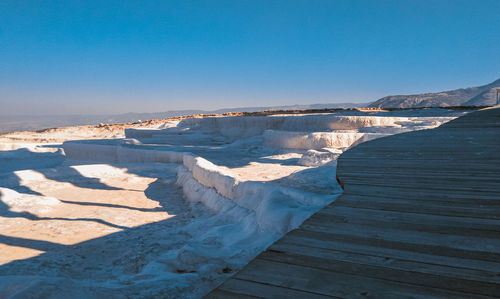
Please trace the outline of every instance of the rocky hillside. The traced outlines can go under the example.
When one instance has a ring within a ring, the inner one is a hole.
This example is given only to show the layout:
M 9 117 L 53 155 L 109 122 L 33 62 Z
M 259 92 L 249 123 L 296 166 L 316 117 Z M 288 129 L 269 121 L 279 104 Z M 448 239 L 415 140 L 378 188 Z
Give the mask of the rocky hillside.
M 496 88 L 500 89 L 500 79 L 499 79 L 489 84 L 477 87 L 472 87 L 434 93 L 428 93 L 412 95 L 397 95 L 384 97 L 370 104 L 368 107 L 387 108 L 406 108 L 429 107 L 467 106 L 491 106 L 496 104 Z

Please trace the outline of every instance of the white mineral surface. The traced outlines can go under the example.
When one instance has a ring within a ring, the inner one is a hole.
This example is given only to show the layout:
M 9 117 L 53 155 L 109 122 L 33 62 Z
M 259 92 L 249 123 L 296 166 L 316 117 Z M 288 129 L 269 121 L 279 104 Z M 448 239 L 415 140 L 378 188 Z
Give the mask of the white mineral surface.
M 199 298 L 237 271 L 284 234 L 297 227 L 312 214 L 332 202 L 342 191 L 336 180 L 336 160 L 343 151 L 362 142 L 392 134 L 435 127 L 465 113 L 442 109 L 391 112 L 341 112 L 330 114 L 192 118 L 125 130 L 111 126 L 97 129 L 74 127 L 40 133 L 24 132 L 0 136 L 0 296 L 64 298 L 69 297 L 132 297 Z

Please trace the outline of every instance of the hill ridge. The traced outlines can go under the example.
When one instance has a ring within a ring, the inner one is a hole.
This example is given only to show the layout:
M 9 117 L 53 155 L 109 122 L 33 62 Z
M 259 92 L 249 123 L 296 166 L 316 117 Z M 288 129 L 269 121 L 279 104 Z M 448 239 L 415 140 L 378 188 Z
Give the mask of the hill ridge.
M 386 96 L 368 105 L 368 107 L 383 108 L 411 108 L 434 107 L 465 106 L 492 106 L 496 104 L 496 88 L 500 88 L 500 78 L 490 83 L 485 85 L 473 87 L 461 88 L 452 90 L 430 93 L 426 93 L 406 95 L 396 95 Z

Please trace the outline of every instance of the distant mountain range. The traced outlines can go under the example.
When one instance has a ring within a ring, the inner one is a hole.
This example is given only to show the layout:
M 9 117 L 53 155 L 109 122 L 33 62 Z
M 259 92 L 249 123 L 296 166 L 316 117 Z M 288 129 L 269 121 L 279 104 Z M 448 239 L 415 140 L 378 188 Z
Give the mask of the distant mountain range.
M 150 113 L 130 113 L 114 115 L 46 115 L 39 116 L 29 115 L 0 116 L 0 133 L 19 131 L 37 130 L 56 127 L 86 125 L 94 125 L 102 123 L 112 124 L 113 123 L 120 123 L 135 122 L 141 120 L 158 119 L 181 116 L 204 114 L 219 114 L 233 112 L 251 112 L 269 110 L 301 110 L 331 108 L 345 108 L 364 107 L 368 103 L 333 103 L 329 104 L 294 105 L 286 106 L 273 106 L 253 107 L 227 108 L 215 110 L 174 110 L 162 112 Z
M 477 87 L 472 87 L 434 93 L 427 93 L 411 95 L 396 95 L 384 97 L 368 105 L 368 107 L 385 108 L 407 108 L 430 107 L 468 106 L 492 106 L 496 104 L 496 88 L 500 88 L 500 79 L 499 79 L 489 84 Z
M 158 119 L 181 116 L 204 114 L 219 114 L 233 112 L 251 112 L 269 110 L 303 110 L 312 109 L 335 108 L 371 107 L 382 108 L 410 108 L 433 107 L 468 106 L 492 106 L 496 104 L 496 88 L 500 89 L 500 79 L 489 84 L 477 87 L 464 88 L 448 91 L 433 93 L 427 93 L 411 95 L 396 95 L 384 97 L 370 104 L 364 103 L 341 103 L 321 104 L 253 107 L 227 108 L 209 111 L 210 110 L 174 110 L 162 112 L 150 113 L 130 113 L 114 115 L 66 115 L 38 116 L 28 115 L 22 116 L 18 115 L 14 116 L 0 116 L 0 133 L 16 131 L 37 130 L 55 127 L 85 125 L 95 125 L 101 123 L 122 123 L 133 122 L 141 120 Z

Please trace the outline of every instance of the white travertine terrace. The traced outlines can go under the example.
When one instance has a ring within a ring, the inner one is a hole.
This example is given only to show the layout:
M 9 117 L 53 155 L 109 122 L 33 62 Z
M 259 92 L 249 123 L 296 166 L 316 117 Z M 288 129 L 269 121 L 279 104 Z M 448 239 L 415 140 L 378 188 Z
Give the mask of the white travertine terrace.
M 82 140 L 66 142 L 61 146 L 65 153 L 51 151 L 39 165 L 53 168 L 54 173 L 41 171 L 44 175 L 35 175 L 22 170 L 9 173 L 8 168 L 0 178 L 2 201 L 17 213 L 39 211 L 36 203 L 51 203 L 47 206 L 55 211 L 69 203 L 57 197 L 69 194 L 72 185 L 53 183 L 66 175 L 71 178 L 76 170 L 88 177 L 101 178 L 93 184 L 105 181 L 107 176 L 115 178 L 117 187 L 137 184 L 136 190 L 148 191 L 146 183 L 156 178 L 165 183 L 162 188 L 153 192 L 151 198 L 168 198 L 175 196 L 168 204 L 193 210 L 180 216 L 147 214 L 153 222 L 177 217 L 182 225 L 154 231 L 155 236 L 167 235 L 168 248 L 150 257 L 143 257 L 142 265 L 132 273 L 125 271 L 106 278 L 106 282 L 95 281 L 80 285 L 81 289 L 98 287 L 104 294 L 108 288 L 124 288 L 124 294 L 139 292 L 146 286 L 154 293 L 153 281 L 162 281 L 162 287 L 169 290 L 169 295 L 194 297 L 201 296 L 228 276 L 220 270 L 225 267 L 237 270 L 285 233 L 297 227 L 311 215 L 334 200 L 342 191 L 335 178 L 336 157 L 345 150 L 359 143 L 397 133 L 435 127 L 464 113 L 443 110 L 429 111 L 378 113 L 351 112 L 347 116 L 341 113 L 308 115 L 188 118 L 178 122 L 171 122 L 157 128 L 127 129 L 125 139 Z M 111 205 L 102 218 L 109 222 L 148 227 L 138 214 L 130 212 L 127 222 Z M 25 155 L 28 160 L 43 148 L 32 144 L 27 152 L 11 151 L 11 155 Z M 127 190 L 117 191 L 113 190 L 86 190 L 94 195 L 121 192 L 126 199 Z M 51 184 L 65 190 L 53 194 L 49 191 Z M 34 189 L 38 195 L 21 193 L 24 187 Z M 91 275 L 107 275 L 95 270 L 85 270 Z M 19 210 L 23 203 L 30 203 L 34 206 Z M 74 192 L 83 192 L 87 185 L 83 184 Z M 61 283 L 54 288 L 64 294 Z M 139 198 L 130 197 L 130 202 L 136 204 Z M 29 294 L 30 286 L 25 288 L 21 294 Z M 155 240 L 147 240 L 148 246 L 154 246 Z M 48 283 L 52 278 L 36 278 Z M 181 199 L 174 189 L 180 187 Z M 57 240 L 57 236 L 50 236 L 51 240 Z M 116 249 L 113 255 L 121 255 Z M 188 272 L 179 274 L 179 269 Z M 108 232 L 121 230 L 114 228 Z M 6 149 L 13 148 L 3 144 Z

